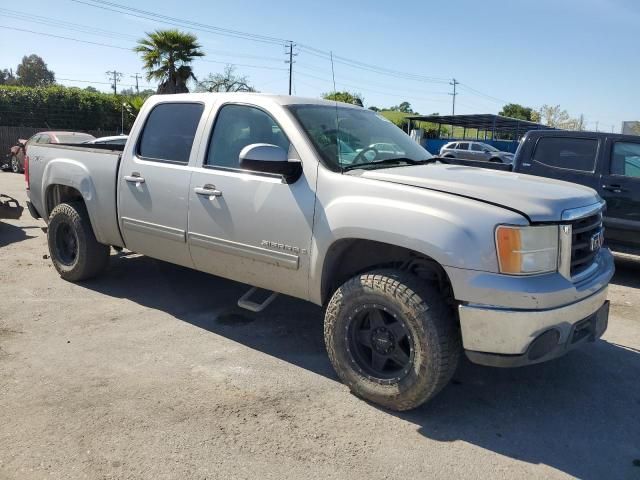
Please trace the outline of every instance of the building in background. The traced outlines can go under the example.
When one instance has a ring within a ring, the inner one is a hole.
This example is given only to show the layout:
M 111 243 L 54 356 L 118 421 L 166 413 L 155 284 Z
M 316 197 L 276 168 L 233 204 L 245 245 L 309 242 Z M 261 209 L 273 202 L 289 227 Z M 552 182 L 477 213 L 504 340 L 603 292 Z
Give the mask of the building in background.
M 622 129 L 621 133 L 623 134 L 634 135 L 640 135 L 640 121 L 623 121 L 622 124 Z

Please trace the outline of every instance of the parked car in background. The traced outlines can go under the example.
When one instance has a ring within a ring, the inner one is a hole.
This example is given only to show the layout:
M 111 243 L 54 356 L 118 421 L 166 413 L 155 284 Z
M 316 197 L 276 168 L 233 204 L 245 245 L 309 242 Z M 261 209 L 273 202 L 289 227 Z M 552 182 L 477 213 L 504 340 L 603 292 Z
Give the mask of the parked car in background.
M 38 144 L 79 144 L 95 139 L 93 135 L 80 132 L 54 131 L 48 131 L 44 132 L 40 132 L 32 136 L 26 141 L 22 139 L 10 150 L 9 159 L 8 163 L 11 170 L 15 173 L 20 173 L 24 171 L 24 158 L 29 145 Z
M 475 363 L 496 366 L 519 366 L 549 360 L 604 334 L 608 317 L 607 286 L 614 272 L 612 254 L 602 246 L 601 211 L 605 204 L 591 188 L 545 178 L 448 165 L 435 158 L 394 125 L 363 108 L 316 99 L 248 93 L 154 95 L 147 100 L 136 119 L 124 150 L 81 146 L 35 145 L 29 154 L 26 179 L 30 214 L 45 220 L 51 261 L 63 279 L 76 282 L 101 274 L 108 265 L 111 246 L 252 285 L 237 305 L 255 312 L 263 310 L 280 292 L 325 306 L 325 344 L 336 373 L 357 395 L 394 410 L 412 409 L 436 395 L 452 377 L 462 351 Z M 582 237 L 590 240 L 589 251 L 582 251 Z M 580 230 L 583 236 L 571 237 L 571 229 Z M 256 288 L 274 292 L 264 296 Z
M 440 156 L 448 158 L 456 158 L 510 164 L 513 162 L 514 154 L 507 152 L 503 152 L 492 146 L 481 142 L 471 141 L 458 141 L 448 143 L 441 148 L 440 152 Z
M 85 144 L 102 145 L 120 145 L 125 146 L 128 136 L 123 134 L 124 135 L 110 136 L 96 138 L 82 143 Z
M 10 149 L 8 154 L 6 155 L 4 163 L 0 167 L 3 171 L 6 170 L 12 170 L 13 165 L 18 166 L 18 163 L 13 161 L 13 159 L 21 154 L 21 150 L 23 150 L 26 143 L 28 139 L 19 139 Z

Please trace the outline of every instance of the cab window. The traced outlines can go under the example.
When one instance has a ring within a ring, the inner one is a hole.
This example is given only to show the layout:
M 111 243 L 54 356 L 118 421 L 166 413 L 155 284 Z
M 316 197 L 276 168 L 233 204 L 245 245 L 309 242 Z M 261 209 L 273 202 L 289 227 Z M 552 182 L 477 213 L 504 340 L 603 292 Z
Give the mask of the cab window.
M 593 172 L 595 168 L 596 155 L 598 146 L 598 140 L 590 138 L 542 137 L 537 143 L 533 156 L 533 161 L 550 167 L 567 169 L 586 172 Z
M 239 154 L 245 146 L 257 143 L 263 143 L 276 145 L 288 151 L 290 146 L 290 142 L 280 127 L 270 115 L 258 108 L 245 105 L 238 105 L 230 104 L 222 107 L 218 113 L 210 140 L 204 166 L 239 169 Z
M 168 162 L 184 164 L 188 163 L 196 132 L 204 107 L 201 103 L 162 103 L 155 106 L 148 116 L 139 141 L 137 151 L 138 156 L 147 160 Z

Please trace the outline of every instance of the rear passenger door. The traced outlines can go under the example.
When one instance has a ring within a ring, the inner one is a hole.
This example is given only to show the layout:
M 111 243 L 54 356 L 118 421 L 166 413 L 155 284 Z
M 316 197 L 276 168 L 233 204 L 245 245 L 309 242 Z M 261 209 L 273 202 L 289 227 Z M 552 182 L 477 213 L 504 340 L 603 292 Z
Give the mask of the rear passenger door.
M 135 147 L 125 152 L 118 179 L 120 228 L 127 248 L 133 251 L 181 265 L 192 266 L 186 239 L 189 191 L 191 172 L 189 165 L 190 159 L 197 154 L 192 147 L 201 127 L 205 104 L 194 102 L 167 102 L 155 104 L 147 115 L 145 124 L 139 132 Z
M 596 161 L 599 151 L 599 142 L 597 138 L 581 137 L 558 137 L 546 136 L 538 139 L 534 146 L 530 161 L 522 161 L 520 171 L 524 173 L 557 179 L 585 185 L 598 191 L 599 177 L 596 173 Z
M 608 147 L 611 154 L 610 168 L 603 170 L 601 195 L 607 202 L 607 207 L 605 221 L 606 233 L 608 242 L 640 249 L 640 142 L 625 141 L 613 141 Z

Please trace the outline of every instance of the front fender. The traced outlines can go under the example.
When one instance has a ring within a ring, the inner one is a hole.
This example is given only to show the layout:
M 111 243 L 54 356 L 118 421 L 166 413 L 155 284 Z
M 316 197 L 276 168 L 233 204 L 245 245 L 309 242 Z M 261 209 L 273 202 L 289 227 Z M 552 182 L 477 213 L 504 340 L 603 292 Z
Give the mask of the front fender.
M 310 296 L 318 304 L 322 294 L 322 276 L 327 255 L 333 243 L 343 239 L 356 239 L 371 240 L 401 247 L 420 253 L 434 260 L 444 267 L 448 266 L 462 269 L 494 272 L 498 271 L 494 236 L 495 226 L 502 223 L 526 226 L 527 220 L 517 213 L 491 204 L 450 194 L 384 182 L 376 182 L 375 195 L 371 195 L 371 188 L 359 188 L 361 181 L 351 178 L 350 194 L 332 197 L 319 195 L 311 253 Z

